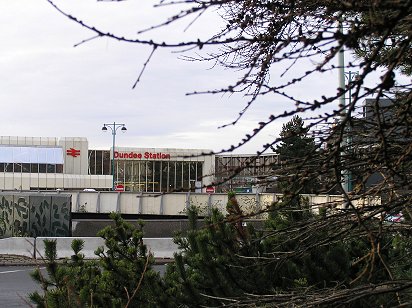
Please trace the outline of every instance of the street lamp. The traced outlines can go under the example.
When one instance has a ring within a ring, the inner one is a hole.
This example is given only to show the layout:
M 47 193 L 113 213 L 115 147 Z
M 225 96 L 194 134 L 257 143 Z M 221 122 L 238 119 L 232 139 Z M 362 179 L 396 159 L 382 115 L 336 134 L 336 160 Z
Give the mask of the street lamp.
M 112 185 L 112 189 L 114 192 L 115 188 L 115 180 L 114 169 L 115 149 L 115 143 L 116 133 L 119 128 L 121 128 L 122 133 L 123 132 L 127 131 L 127 127 L 126 129 L 125 124 L 120 124 L 113 122 L 114 123 L 105 124 L 103 125 L 102 130 L 103 132 L 107 132 L 108 129 L 106 128 L 110 128 L 112 132 L 113 137 L 112 156 L 112 179 L 113 177 Z

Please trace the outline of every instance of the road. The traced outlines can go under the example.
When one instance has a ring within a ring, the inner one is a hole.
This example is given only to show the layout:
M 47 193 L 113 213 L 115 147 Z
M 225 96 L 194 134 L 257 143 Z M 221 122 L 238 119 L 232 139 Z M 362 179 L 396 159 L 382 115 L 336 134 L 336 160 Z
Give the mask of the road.
M 32 305 L 27 298 L 28 294 L 37 290 L 41 291 L 40 286 L 34 282 L 30 275 L 30 273 L 36 268 L 33 266 L 0 266 L 0 308 L 19 307 L 29 307 Z M 153 267 L 163 275 L 165 271 L 165 265 L 156 265 Z
M 30 276 L 30 272 L 32 272 L 35 267 L 31 266 L 2 266 L 0 269 L 0 307 L 4 308 L 9 307 L 30 307 L 31 304 L 27 298 L 28 294 L 36 290 L 40 291 L 41 289 L 39 285 L 34 282 Z

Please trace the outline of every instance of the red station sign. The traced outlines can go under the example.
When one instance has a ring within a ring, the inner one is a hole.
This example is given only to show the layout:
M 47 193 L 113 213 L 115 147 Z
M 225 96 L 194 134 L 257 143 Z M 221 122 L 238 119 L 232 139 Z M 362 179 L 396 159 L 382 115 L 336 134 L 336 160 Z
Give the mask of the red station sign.
M 170 154 L 158 152 L 149 152 L 139 153 L 131 151 L 132 152 L 123 152 L 115 151 L 114 154 L 114 158 L 117 159 L 170 159 Z

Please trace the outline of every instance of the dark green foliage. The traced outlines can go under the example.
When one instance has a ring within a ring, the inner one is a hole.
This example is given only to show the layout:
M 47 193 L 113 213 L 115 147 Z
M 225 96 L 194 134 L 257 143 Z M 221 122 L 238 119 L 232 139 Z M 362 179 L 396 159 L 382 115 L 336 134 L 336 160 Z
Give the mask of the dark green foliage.
M 110 215 L 115 224 L 100 231 L 99 235 L 105 239 L 106 248 L 101 247 L 96 252 L 99 260 L 85 260 L 81 252 L 84 243 L 78 239 L 72 242 L 73 255 L 70 260 L 66 260 L 62 263 L 56 263 L 56 244 L 52 241 L 45 241 L 46 249 L 45 255 L 48 277 L 44 277 L 38 269 L 32 275 L 37 282 L 41 283 L 44 294 L 43 296 L 36 292 L 30 295 L 30 299 L 40 307 L 160 307 L 164 301 L 162 293 L 162 284 L 159 274 L 151 268 L 154 259 L 142 241 L 143 235 L 141 223 L 137 228 L 127 223 L 117 214 Z
M 41 284 L 44 295 L 40 295 L 37 291 L 28 295 L 32 302 L 37 303 L 37 307 L 73 307 L 77 305 L 79 301 L 75 293 L 72 292 L 75 287 L 76 278 L 72 277 L 69 275 L 72 269 L 71 266 L 62 266 L 57 263 L 56 256 L 56 241 L 44 240 L 45 248 L 45 253 L 44 257 L 47 262 L 46 264 L 47 276 L 41 273 L 40 268 L 37 268 L 31 275 L 33 279 Z
M 264 284 L 265 274 L 264 265 L 260 264 L 259 260 L 252 257 L 259 257 L 261 246 L 259 242 L 251 240 L 259 238 L 253 228 L 247 228 L 237 221 L 228 222 L 225 217 L 215 208 L 211 216 L 205 219 L 206 227 L 201 229 L 196 227 L 191 229 L 184 235 L 178 236 L 175 240 L 182 252 L 175 256 L 175 263 L 168 267 L 165 279 L 167 286 L 167 292 L 176 300 L 176 305 L 184 303 L 189 306 L 202 305 L 215 305 L 221 301 L 211 298 L 206 298 L 203 294 L 215 297 L 229 297 L 240 296 L 245 293 L 261 293 L 268 292 L 272 286 Z M 188 212 L 192 220 L 197 219 L 197 214 L 193 208 Z M 255 287 L 259 285 L 259 290 Z
M 312 158 L 316 150 L 316 146 L 313 138 L 308 136 L 309 129 L 305 127 L 304 122 L 301 117 L 295 115 L 290 121 L 283 125 L 280 135 L 282 142 L 276 147 L 275 151 L 279 156 L 281 164 L 280 168 L 276 170 L 277 175 L 279 175 L 278 184 L 278 188 L 280 192 L 312 193 L 317 185 L 317 180 L 313 177 L 305 180 L 305 177 L 300 177 L 304 171 L 308 173 L 316 167 Z
M 156 303 L 161 294 L 160 289 L 160 279 L 159 274 L 150 268 L 154 261 L 153 256 L 147 252 L 147 248 L 143 243 L 143 237 L 142 224 L 137 228 L 123 222 L 119 215 L 111 215 L 115 222 L 115 227 L 107 227 L 97 234 L 105 239 L 106 251 L 100 250 L 96 252 L 99 256 L 100 260 L 100 264 L 103 268 L 98 291 L 101 296 L 100 300 L 103 307 L 112 301 L 124 305 L 126 302 L 126 295 L 132 296 L 139 283 L 142 273 L 144 273 L 144 278 L 132 303 L 137 304 L 138 302 L 141 307 L 156 307 Z
M 231 298 L 242 299 L 252 294 L 257 295 L 271 294 L 275 291 L 285 291 L 302 292 L 303 288 L 322 288 L 339 284 L 348 286 L 350 263 L 350 259 L 343 244 L 333 244 L 311 249 L 303 247 L 312 243 L 321 236 L 328 236 L 315 232 L 310 235 L 306 243 L 289 237 L 286 233 L 282 236 L 282 231 L 310 219 L 314 220 L 321 219 L 311 213 L 307 203 L 303 199 L 301 211 L 278 211 L 268 220 L 266 230 L 256 230 L 249 224 L 245 226 L 243 214 L 234 194 L 230 192 L 227 208 L 228 214 L 225 216 L 214 208 L 211 217 L 205 218 L 205 227 L 201 228 L 195 226 L 185 234 L 177 236 L 175 240 L 181 250 L 175 257 L 175 263 L 169 266 L 165 279 L 168 294 L 176 300 L 176 305 L 183 303 L 190 307 L 199 305 L 214 306 L 229 303 Z M 197 212 L 192 208 L 189 212 L 190 220 L 196 220 Z
M 345 224 L 345 216 L 327 217 L 325 213 L 318 215 L 313 212 L 307 199 L 297 195 L 291 197 L 285 195 L 282 201 L 273 205 L 264 230 L 258 231 L 249 226 L 245 227 L 243 223 L 245 218 L 234 194 L 230 192 L 226 216 L 215 209 L 210 217 L 206 218 L 204 227 L 200 228 L 196 222 L 197 214 L 195 209 L 190 210 L 191 229 L 187 233 L 177 236 L 175 240 L 182 251 L 175 255 L 175 263 L 169 266 L 164 280 L 170 305 L 190 307 L 201 306 L 221 306 L 233 302 L 246 303 L 253 299 L 253 305 L 264 305 L 265 296 L 280 294 L 288 295 L 281 301 L 285 306 L 290 297 L 303 298 L 313 296 L 315 302 L 321 298 L 333 297 L 335 292 L 347 292 L 345 307 L 391 307 L 401 302 L 405 303 L 412 299 L 409 291 L 396 292 L 390 291 L 370 295 L 366 292 L 357 297 L 350 298 L 351 289 L 357 290 L 370 286 L 374 286 L 389 280 L 411 279 L 411 267 L 407 257 L 411 248 L 409 237 L 402 236 L 378 238 L 366 233 L 361 233 L 357 236 L 335 238 L 334 222 L 344 228 Z M 370 220 L 365 227 L 375 229 L 380 220 Z
M 308 136 L 309 129 L 305 127 L 303 119 L 297 115 L 288 122 L 282 126 L 282 130 L 280 134 L 282 141 L 275 151 L 280 157 L 281 161 L 289 162 L 292 163 L 296 161 L 299 161 L 303 158 L 309 153 L 315 150 L 315 146 L 314 139 Z
M 278 288 L 282 290 L 305 286 L 313 288 L 335 287 L 339 285 L 347 287 L 350 280 L 350 274 L 351 260 L 347 247 L 344 243 L 337 242 L 324 245 L 318 245 L 323 242 L 327 243 L 329 233 L 325 230 L 314 228 L 314 225 L 322 225 L 321 221 L 325 218 L 314 214 L 309 204 L 308 200 L 300 196 L 295 196 L 291 198 L 284 196 L 282 202 L 272 205 L 267 222 L 268 235 L 264 243 L 278 258 L 277 274 L 276 276 Z

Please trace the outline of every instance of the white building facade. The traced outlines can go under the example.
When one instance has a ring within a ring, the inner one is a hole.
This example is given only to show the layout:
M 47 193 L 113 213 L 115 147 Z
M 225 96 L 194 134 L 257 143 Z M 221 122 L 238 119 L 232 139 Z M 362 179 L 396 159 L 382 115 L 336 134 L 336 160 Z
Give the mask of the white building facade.
M 0 136 L 0 190 L 81 190 L 85 189 L 110 190 L 115 186 L 118 190 L 151 192 L 200 191 L 213 182 L 214 166 L 215 159 L 213 154 L 203 155 L 211 150 L 187 149 L 149 148 L 127 148 L 115 147 L 113 161 L 113 149 L 103 150 L 97 150 L 89 149 L 87 139 L 83 137 L 65 137 L 61 138 L 39 137 L 20 137 Z M 114 180 L 112 174 L 112 164 L 114 160 Z

